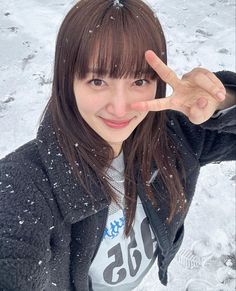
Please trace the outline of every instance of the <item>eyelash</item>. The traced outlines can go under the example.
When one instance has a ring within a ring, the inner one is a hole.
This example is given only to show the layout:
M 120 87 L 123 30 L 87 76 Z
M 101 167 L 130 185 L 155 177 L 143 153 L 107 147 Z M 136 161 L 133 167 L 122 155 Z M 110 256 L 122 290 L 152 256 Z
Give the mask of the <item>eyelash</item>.
M 140 80 L 136 80 L 134 83 L 138 81 L 144 81 L 148 84 L 151 82 L 146 79 L 138 79 Z M 140 85 L 140 87 L 141 87 L 141 86 Z
M 88 82 L 88 83 L 93 85 L 97 87 L 101 87 L 99 86 L 94 85 L 96 84 L 91 84 L 95 81 L 100 81 L 105 82 L 103 80 L 96 78 L 93 79 L 89 81 Z
M 93 79 L 89 81 L 88 82 L 88 83 L 93 85 L 97 87 L 101 87 L 99 86 L 94 85 L 96 84 L 91 84 L 95 81 L 100 81 L 105 82 L 103 80 L 96 78 Z M 138 81 L 144 81 L 148 84 L 151 82 L 146 79 L 139 79 L 134 82 L 134 83 Z M 143 86 L 139 86 L 137 87 L 141 87 Z

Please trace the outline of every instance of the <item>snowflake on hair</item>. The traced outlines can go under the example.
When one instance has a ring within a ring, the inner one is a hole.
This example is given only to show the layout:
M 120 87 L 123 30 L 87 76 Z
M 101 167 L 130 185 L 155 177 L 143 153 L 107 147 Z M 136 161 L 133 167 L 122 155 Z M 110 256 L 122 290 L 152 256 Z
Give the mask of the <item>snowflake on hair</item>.
M 117 8 L 123 7 L 123 3 L 122 5 L 121 0 L 114 0 L 114 4 L 112 5 L 117 6 Z

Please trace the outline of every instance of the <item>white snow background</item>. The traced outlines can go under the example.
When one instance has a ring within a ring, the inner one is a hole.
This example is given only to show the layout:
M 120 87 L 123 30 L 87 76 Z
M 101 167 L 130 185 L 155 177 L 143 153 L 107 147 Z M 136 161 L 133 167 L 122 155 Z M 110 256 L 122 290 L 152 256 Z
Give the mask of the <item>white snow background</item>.
M 56 33 L 65 14 L 76 1 L 56 0 L 41 1 L 37 0 L 0 0 L 0 147 L 0 157 L 4 156 L 35 136 L 40 116 L 50 94 Z M 236 175 L 235 162 L 226 162 L 218 164 L 211 164 L 202 169 L 193 203 L 186 221 L 184 243 L 169 269 L 169 283 L 167 287 L 162 286 L 158 281 L 157 269 L 155 265 L 136 291 L 146 290 L 153 291 L 165 290 L 174 291 L 230 291 L 235 290 L 236 279 L 235 230 L 235 189 Z M 148 2 L 156 12 L 163 26 L 167 41 L 168 49 L 169 66 L 180 76 L 197 66 L 205 67 L 211 71 L 226 70 L 235 70 L 235 0 L 206 0 L 202 1 L 170 0 L 149 0 Z

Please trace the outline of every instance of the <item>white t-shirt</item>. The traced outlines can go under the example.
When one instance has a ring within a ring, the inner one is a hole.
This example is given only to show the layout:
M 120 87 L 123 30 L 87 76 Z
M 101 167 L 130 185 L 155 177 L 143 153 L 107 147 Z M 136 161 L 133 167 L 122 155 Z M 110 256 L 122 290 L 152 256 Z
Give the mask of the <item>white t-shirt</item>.
M 112 166 L 114 169 L 110 168 L 107 173 L 111 178 L 111 184 L 116 190 L 119 200 L 120 207 L 114 203 L 110 207 L 106 226 L 101 244 L 97 253 L 90 267 L 89 274 L 92 279 L 92 283 L 94 291 L 116 291 L 129 291 L 138 286 L 153 264 L 156 259 L 156 242 L 155 237 L 148 222 L 140 199 L 138 197 L 135 219 L 131 232 L 128 238 L 124 238 L 124 233 L 125 219 L 123 206 L 124 186 L 124 179 L 123 172 L 124 168 L 123 153 L 121 153 L 118 157 L 113 160 Z

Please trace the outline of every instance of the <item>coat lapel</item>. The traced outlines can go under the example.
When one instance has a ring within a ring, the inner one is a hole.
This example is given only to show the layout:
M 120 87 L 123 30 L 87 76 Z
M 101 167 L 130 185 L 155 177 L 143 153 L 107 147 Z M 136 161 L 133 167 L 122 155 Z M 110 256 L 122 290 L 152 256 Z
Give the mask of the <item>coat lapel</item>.
M 61 150 L 57 139 L 55 130 L 52 124 L 52 119 L 47 112 L 39 128 L 37 136 L 37 144 L 40 156 L 45 168 L 48 179 L 51 185 L 51 189 L 54 195 L 61 213 L 67 223 L 75 223 L 91 215 L 92 215 L 109 206 L 105 193 L 102 192 L 98 180 L 94 179 L 97 183 L 92 182 L 91 188 L 94 195 L 89 194 L 75 178 L 70 166 Z

